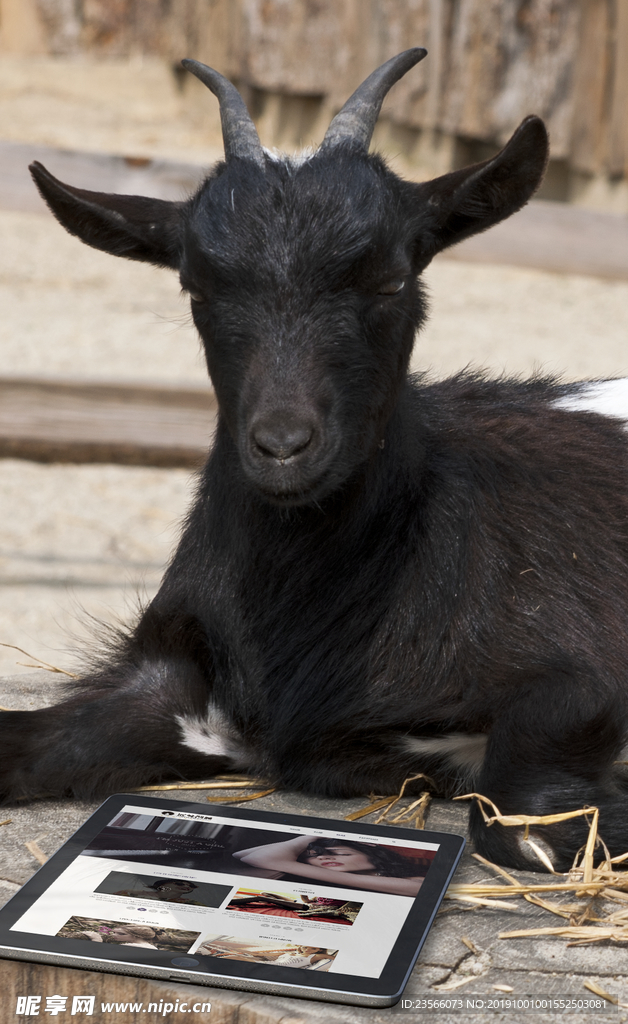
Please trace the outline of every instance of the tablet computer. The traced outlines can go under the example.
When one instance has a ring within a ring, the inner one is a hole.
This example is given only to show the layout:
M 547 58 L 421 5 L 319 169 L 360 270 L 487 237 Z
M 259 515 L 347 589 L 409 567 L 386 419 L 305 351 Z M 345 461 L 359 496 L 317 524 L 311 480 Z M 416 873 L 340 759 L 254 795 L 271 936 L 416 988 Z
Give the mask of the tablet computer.
M 245 990 L 372 1006 L 389 1006 L 399 999 L 464 848 L 464 839 L 456 835 L 145 797 L 137 793 L 110 797 L 0 912 L 0 956 Z

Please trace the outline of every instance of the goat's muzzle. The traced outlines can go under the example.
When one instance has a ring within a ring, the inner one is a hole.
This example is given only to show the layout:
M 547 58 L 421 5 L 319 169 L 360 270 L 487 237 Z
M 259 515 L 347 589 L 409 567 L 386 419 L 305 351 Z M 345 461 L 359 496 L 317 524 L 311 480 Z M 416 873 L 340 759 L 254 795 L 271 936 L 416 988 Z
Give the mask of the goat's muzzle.
M 248 428 L 244 453 L 244 467 L 248 477 L 270 500 L 275 500 L 282 504 L 297 504 L 306 503 L 314 496 L 336 452 L 336 447 L 324 426 L 314 414 L 300 413 L 294 411 L 283 410 L 264 413 L 253 418 Z
M 259 458 L 277 460 L 282 466 L 288 460 L 297 458 L 304 453 L 311 443 L 315 435 L 315 428 L 312 423 L 284 417 L 274 417 L 269 419 L 260 420 L 253 425 L 251 432 L 252 448 L 255 455 Z

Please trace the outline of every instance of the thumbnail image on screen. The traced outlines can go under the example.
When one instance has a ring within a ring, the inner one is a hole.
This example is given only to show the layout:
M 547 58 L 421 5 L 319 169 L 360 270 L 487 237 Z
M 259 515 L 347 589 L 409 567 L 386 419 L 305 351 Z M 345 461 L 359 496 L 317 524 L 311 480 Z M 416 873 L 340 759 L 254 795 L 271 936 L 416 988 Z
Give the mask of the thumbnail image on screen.
M 218 907 L 232 890 L 232 886 L 195 881 L 173 877 L 167 878 L 129 872 L 111 871 L 96 888 L 94 892 L 129 898 L 212 908 Z
M 303 895 L 256 889 L 240 888 L 224 909 L 232 911 L 326 923 L 350 925 L 354 923 L 363 904 L 325 896 Z
M 195 952 L 224 959 L 256 963 L 263 963 L 310 970 L 328 971 L 338 953 L 338 950 L 314 946 L 291 944 L 283 944 L 239 939 L 228 935 L 219 935 L 206 937 Z
M 160 950 L 182 951 L 187 952 L 200 935 L 200 932 L 167 927 L 153 926 L 93 918 L 72 916 L 57 933 L 57 937 L 76 939 L 89 940 L 95 943 L 106 943 Z

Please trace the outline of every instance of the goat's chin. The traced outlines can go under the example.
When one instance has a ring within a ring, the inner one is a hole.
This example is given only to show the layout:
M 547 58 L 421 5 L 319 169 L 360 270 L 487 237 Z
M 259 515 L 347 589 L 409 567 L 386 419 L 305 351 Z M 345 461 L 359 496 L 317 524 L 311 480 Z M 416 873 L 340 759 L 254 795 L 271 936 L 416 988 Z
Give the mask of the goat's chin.
M 300 479 L 295 476 L 285 482 L 269 479 L 264 480 L 258 477 L 250 481 L 259 495 L 270 504 L 280 508 L 315 507 L 340 489 L 345 480 L 346 475 L 330 467 L 314 479 Z
M 316 484 L 292 489 L 283 489 L 279 490 L 257 485 L 258 493 L 269 503 L 281 508 L 315 506 L 325 499 L 336 489 L 332 486 L 325 486 L 321 481 Z

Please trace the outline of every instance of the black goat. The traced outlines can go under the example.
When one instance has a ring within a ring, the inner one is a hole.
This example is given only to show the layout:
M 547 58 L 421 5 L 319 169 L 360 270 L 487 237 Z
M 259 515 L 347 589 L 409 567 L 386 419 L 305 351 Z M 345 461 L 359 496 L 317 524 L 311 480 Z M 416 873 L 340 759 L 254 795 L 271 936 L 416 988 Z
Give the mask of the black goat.
M 548 153 L 543 122 L 530 116 L 495 158 L 422 184 L 403 181 L 367 149 L 383 99 L 390 86 L 426 54 L 414 48 L 375 70 L 334 119 L 319 151 L 297 161 L 265 153 L 240 97 L 229 81 L 197 62 L 184 62 L 220 99 L 226 155 L 193 198 L 181 203 L 95 193 L 62 184 L 37 163 L 31 170 L 44 199 L 66 229 L 97 249 L 177 269 L 190 298 L 220 408 L 216 437 L 176 554 L 158 594 L 128 637 L 58 707 L 2 715 L 2 790 L 6 799 L 68 794 L 84 797 L 174 777 L 195 778 L 228 768 L 249 768 L 284 786 L 334 796 L 392 792 L 412 772 L 427 771 L 444 794 L 474 786 L 506 812 L 550 813 L 594 805 L 601 807 L 601 834 L 614 855 L 628 849 L 628 794 L 614 765 L 626 737 L 628 566 L 626 440 L 621 420 L 567 407 L 581 389 L 544 380 L 494 382 L 469 373 L 431 384 L 407 376 L 414 335 L 426 315 L 419 275 L 436 253 L 520 210 L 541 182 Z M 540 867 L 517 829 L 485 826 L 475 811 L 472 825 L 479 850 L 500 863 Z M 568 868 L 587 831 L 582 818 L 540 832 L 556 868 Z

